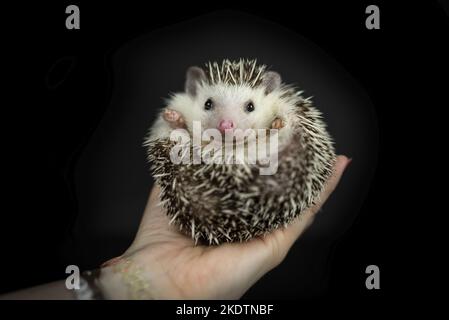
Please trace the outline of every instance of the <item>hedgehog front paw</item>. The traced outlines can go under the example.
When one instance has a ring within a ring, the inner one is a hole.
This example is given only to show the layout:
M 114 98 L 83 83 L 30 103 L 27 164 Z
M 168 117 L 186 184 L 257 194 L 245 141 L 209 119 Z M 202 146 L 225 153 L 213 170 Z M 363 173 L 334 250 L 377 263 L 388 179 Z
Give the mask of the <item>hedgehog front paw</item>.
M 273 128 L 271 129 L 280 129 L 284 127 L 284 123 L 283 122 L 280 118 L 276 118 L 272 123 L 271 127 Z
M 185 127 L 185 122 L 182 115 L 178 112 L 170 109 L 165 109 L 163 113 L 163 117 L 165 121 L 167 121 L 172 128 L 181 128 Z

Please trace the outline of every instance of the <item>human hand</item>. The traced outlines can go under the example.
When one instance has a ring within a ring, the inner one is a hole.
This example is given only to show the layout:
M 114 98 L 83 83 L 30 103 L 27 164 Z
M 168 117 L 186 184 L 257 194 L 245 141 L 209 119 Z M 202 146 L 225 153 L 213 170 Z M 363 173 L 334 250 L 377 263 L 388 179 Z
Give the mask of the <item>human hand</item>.
M 160 189 L 156 186 L 153 188 L 134 242 L 122 256 L 114 259 L 103 268 L 100 283 L 105 295 L 112 299 L 144 298 L 161 299 L 238 299 L 259 279 L 266 273 L 281 263 L 296 240 L 313 221 L 315 215 L 336 187 L 346 167 L 350 161 L 346 156 L 338 156 L 332 176 L 327 183 L 318 203 L 301 214 L 294 223 L 285 228 L 280 228 L 263 237 L 258 237 L 243 243 L 226 243 L 219 246 L 211 246 L 195 245 L 192 239 L 180 233 L 176 227 L 169 224 L 169 220 L 162 207 L 158 206 Z

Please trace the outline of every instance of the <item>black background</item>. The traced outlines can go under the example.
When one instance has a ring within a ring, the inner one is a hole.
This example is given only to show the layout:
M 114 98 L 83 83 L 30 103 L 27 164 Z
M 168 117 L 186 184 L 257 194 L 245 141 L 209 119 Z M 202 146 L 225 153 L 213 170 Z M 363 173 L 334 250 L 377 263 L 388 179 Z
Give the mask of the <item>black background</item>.
M 429 208 L 429 201 L 422 200 L 425 189 L 419 181 L 427 174 L 426 170 L 417 170 L 416 164 L 429 168 L 428 159 L 437 157 L 435 148 L 431 148 L 425 136 L 425 125 L 436 120 L 446 102 L 440 98 L 441 89 L 447 86 L 448 21 L 443 2 L 404 2 L 394 6 L 384 2 L 341 4 L 322 2 L 231 4 L 217 8 L 212 5 L 172 4 L 144 5 L 127 1 L 119 4 L 106 3 L 99 5 L 78 1 L 81 12 L 81 30 L 70 31 L 65 28 L 65 7 L 70 3 L 62 1 L 54 4 L 26 5 L 5 9 L 4 14 L 7 25 L 3 30 L 9 45 L 3 49 L 7 56 L 3 61 L 5 69 L 13 73 L 4 75 L 5 91 L 3 126 L 4 193 L 1 240 L 2 262 L 0 266 L 1 281 L 0 291 L 4 292 L 64 277 L 66 258 L 57 254 L 66 243 L 76 216 L 77 204 L 72 192 L 74 167 L 77 157 L 86 145 L 106 110 L 113 90 L 109 55 L 129 40 L 152 30 L 218 9 L 232 9 L 254 14 L 294 30 L 320 47 L 344 67 L 368 94 L 375 107 L 379 124 L 380 148 L 376 174 L 356 222 L 335 247 L 332 260 L 329 289 L 322 299 L 374 299 L 393 298 L 405 294 L 418 295 L 418 285 L 406 286 L 420 281 L 408 272 L 421 259 L 409 255 L 410 251 L 418 252 L 425 226 L 414 228 L 409 224 L 420 219 L 424 208 Z M 381 290 L 369 291 L 364 288 L 364 267 L 375 263 L 381 267 Z M 381 12 L 381 30 L 365 29 L 365 7 L 370 4 L 378 4 Z M 48 72 L 62 56 L 75 66 L 64 80 L 64 69 Z M 57 85 L 59 79 L 64 81 L 52 91 L 48 86 Z
M 68 261 L 73 261 L 84 269 L 95 267 L 105 260 L 118 255 L 128 247 L 137 229 L 153 182 L 148 172 L 148 165 L 142 141 L 163 104 L 161 97 L 183 89 L 185 69 L 192 64 L 200 65 L 208 60 L 235 59 L 242 57 L 254 57 L 278 71 L 286 83 L 294 83 L 303 88 L 323 114 L 329 131 L 335 140 L 337 152 L 352 157 L 354 161 L 331 198 L 326 203 L 312 225 L 290 251 L 287 259 L 248 291 L 243 298 L 295 298 L 322 295 L 327 288 L 329 271 L 332 267 L 329 258 L 335 244 L 353 223 L 366 194 L 375 171 L 378 153 L 378 130 L 374 108 L 367 95 L 342 68 L 318 48 L 293 32 L 252 15 L 226 10 L 205 15 L 137 38 L 128 42 L 110 57 L 113 82 L 113 91 L 108 108 L 97 128 L 76 160 L 73 172 L 74 187 L 72 191 L 76 198 L 77 215 L 70 239 L 61 252 Z

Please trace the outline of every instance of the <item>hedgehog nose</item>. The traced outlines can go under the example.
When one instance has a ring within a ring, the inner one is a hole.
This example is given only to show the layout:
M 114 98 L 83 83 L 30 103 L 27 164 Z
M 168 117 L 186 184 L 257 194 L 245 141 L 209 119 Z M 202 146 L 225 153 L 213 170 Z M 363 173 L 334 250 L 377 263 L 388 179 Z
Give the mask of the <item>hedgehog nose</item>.
M 221 132 L 225 132 L 225 130 L 233 129 L 234 128 L 234 124 L 232 120 L 221 120 L 218 126 L 218 128 Z

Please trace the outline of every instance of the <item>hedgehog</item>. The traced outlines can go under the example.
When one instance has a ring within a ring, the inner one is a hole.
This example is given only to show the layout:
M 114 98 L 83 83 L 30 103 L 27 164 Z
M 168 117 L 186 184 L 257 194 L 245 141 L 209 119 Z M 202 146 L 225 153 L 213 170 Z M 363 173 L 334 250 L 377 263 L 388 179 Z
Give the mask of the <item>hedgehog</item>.
M 304 99 L 303 92 L 293 85 L 283 83 L 280 74 L 255 60 L 243 59 L 232 61 L 226 59 L 221 62 L 208 62 L 202 67 L 193 66 L 187 69 L 184 92 L 171 94 L 144 140 L 152 175 L 161 189 L 160 202 L 169 217 L 170 224 L 176 224 L 180 231 L 191 236 L 195 243 L 218 245 L 225 242 L 243 242 L 268 233 L 278 228 L 287 226 L 304 211 L 316 203 L 332 171 L 336 158 L 333 140 L 327 130 L 321 114 L 312 104 L 311 97 Z M 215 143 L 209 161 L 205 161 L 204 140 L 194 143 L 195 122 L 201 124 L 197 129 L 201 134 L 212 128 L 227 137 L 240 130 L 257 130 L 254 141 L 267 141 L 260 138 L 265 131 L 267 138 L 276 137 L 276 150 L 267 152 L 266 158 L 251 162 L 246 153 L 236 161 L 235 153 L 238 148 L 248 151 L 248 137 L 227 140 L 218 138 L 209 139 Z M 276 159 L 276 169 L 269 174 L 261 174 L 261 169 L 266 168 L 270 160 Z M 232 143 L 232 162 L 229 156 L 217 151 Z M 181 161 L 173 161 L 172 155 L 176 146 L 181 148 Z M 173 138 L 174 131 L 183 133 L 184 139 Z

